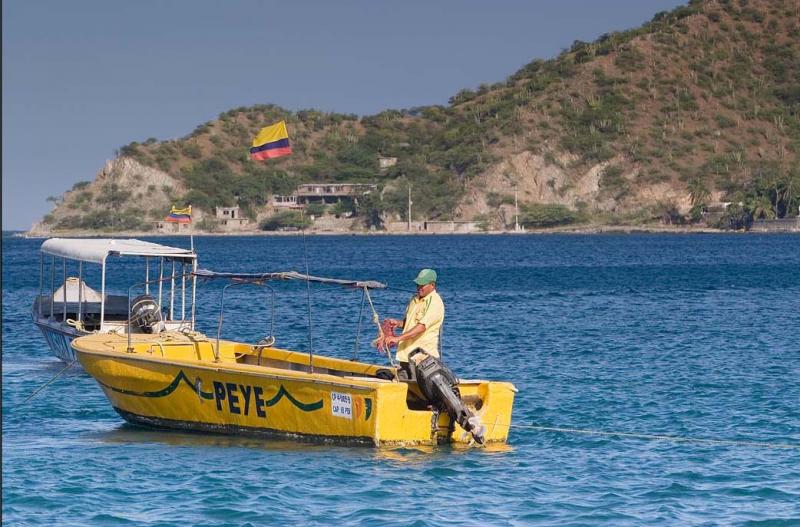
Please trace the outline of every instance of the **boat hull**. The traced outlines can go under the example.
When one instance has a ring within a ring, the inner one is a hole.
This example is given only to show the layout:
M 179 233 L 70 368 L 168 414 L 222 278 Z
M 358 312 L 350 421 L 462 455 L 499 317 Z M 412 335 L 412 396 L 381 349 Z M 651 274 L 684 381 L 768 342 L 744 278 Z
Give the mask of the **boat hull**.
M 47 319 L 41 319 L 39 320 L 34 320 L 35 325 L 39 328 L 48 346 L 55 357 L 67 363 L 75 362 L 76 358 L 75 353 L 71 345 L 72 341 L 76 338 L 87 334 L 61 322 L 48 321 Z
M 471 436 L 450 420 L 446 413 L 437 414 L 427 408 L 413 410 L 408 404 L 410 384 L 367 377 L 353 370 L 352 375 L 307 372 L 302 369 L 292 370 L 203 359 L 202 343 L 195 344 L 200 361 L 164 357 L 158 353 L 114 351 L 109 349 L 119 347 L 106 341 L 105 350 L 101 340 L 114 340 L 112 335 L 78 338 L 73 344 L 78 359 L 86 371 L 96 379 L 116 411 L 127 421 L 141 426 L 219 433 L 291 438 L 311 441 L 374 445 L 393 445 L 434 444 L 446 442 L 471 442 Z M 479 381 L 460 384 L 461 395 L 482 401 L 477 411 L 487 428 L 486 442 L 504 442 L 507 438 L 515 389 L 510 383 Z M 326 358 L 324 371 L 337 367 L 374 371 L 375 366 Z M 288 356 L 305 355 L 282 351 Z
M 158 417 L 134 414 L 114 406 L 115 411 L 128 422 L 135 425 L 149 428 L 230 435 L 236 435 L 274 439 L 289 439 L 312 443 L 328 443 L 370 446 L 375 444 L 371 437 L 348 437 L 344 438 L 337 436 L 304 434 L 287 432 L 278 428 L 256 427 L 228 424 L 214 424 L 195 421 L 167 419 Z

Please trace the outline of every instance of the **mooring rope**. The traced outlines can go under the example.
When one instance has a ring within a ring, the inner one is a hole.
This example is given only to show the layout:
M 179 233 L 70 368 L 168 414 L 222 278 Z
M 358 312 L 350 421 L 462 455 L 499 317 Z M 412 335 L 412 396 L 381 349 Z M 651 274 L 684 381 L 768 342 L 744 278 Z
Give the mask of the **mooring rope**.
M 372 320 L 376 325 L 378 329 L 380 340 L 382 341 L 384 336 L 383 331 L 381 324 L 379 315 L 376 310 L 374 306 L 368 291 L 368 287 L 364 286 L 363 290 L 372 312 Z M 387 347 L 383 348 L 391 365 L 395 369 L 396 365 L 391 355 L 391 350 Z M 377 348 L 381 349 L 380 344 Z
M 506 426 L 510 428 L 520 428 L 547 432 L 568 433 L 614 437 L 620 437 L 637 439 L 719 445 L 782 449 L 800 449 L 800 444 L 764 442 L 763 441 L 741 440 L 711 439 L 659 434 L 650 434 L 626 432 L 600 430 L 560 427 L 551 427 L 535 425 L 497 423 L 497 426 Z
M 76 362 L 76 360 L 74 360 L 69 363 L 53 377 L 43 385 L 37 389 L 26 398 L 20 405 L 21 406 L 25 404 L 36 395 L 41 391 L 48 386 L 53 382 Z

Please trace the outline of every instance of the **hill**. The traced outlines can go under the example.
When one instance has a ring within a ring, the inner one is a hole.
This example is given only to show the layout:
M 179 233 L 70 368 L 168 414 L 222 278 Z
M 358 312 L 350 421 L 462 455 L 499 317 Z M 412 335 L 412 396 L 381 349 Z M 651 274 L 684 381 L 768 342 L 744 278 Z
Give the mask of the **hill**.
M 216 206 L 238 205 L 254 220 L 271 215 L 270 195 L 291 193 L 302 182 L 378 183 L 380 191 L 351 210 L 365 227 L 392 219 L 405 220 L 407 193 L 411 186 L 414 219 L 473 219 L 488 227 L 503 228 L 513 222 L 509 213 L 516 193 L 522 207 L 522 221 L 532 227 L 570 223 L 625 224 L 704 222 L 709 204 L 729 202 L 719 227 L 741 227 L 753 218 L 796 215 L 800 199 L 800 5 L 794 0 L 707 0 L 659 13 L 641 28 L 605 34 L 592 43 L 577 41 L 553 60 L 534 60 L 502 82 L 456 93 L 446 105 L 387 111 L 369 117 L 309 110 L 294 112 L 272 105 L 234 108 L 178 140 L 133 142 L 119 149 L 119 157 L 105 167 L 94 181 L 81 183 L 57 200 L 56 208 L 36 228 L 50 232 L 67 229 L 148 229 L 150 220 L 162 219 L 169 203 L 187 204 L 208 213 Z M 259 128 L 281 119 L 288 123 L 294 155 L 264 163 L 250 161 L 247 148 Z M 397 165 L 381 170 L 380 157 L 397 158 Z

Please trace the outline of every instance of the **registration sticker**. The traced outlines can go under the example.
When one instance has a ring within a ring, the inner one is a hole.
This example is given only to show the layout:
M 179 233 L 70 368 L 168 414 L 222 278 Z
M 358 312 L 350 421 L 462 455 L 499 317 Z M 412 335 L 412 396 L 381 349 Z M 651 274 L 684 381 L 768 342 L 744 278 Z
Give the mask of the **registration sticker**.
M 349 419 L 353 419 L 352 406 L 352 395 L 335 392 L 331 392 L 331 409 L 332 415 Z

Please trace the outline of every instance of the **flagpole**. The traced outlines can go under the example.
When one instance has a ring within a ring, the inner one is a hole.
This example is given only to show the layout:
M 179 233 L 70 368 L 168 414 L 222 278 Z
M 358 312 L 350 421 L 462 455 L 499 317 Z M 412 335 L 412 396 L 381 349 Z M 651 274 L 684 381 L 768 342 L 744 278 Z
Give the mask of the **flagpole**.
M 189 204 L 190 214 L 190 226 L 189 231 L 190 229 L 190 249 L 192 253 L 194 253 L 193 234 L 193 222 L 191 216 L 192 216 L 191 212 L 191 204 Z
M 194 253 L 193 234 L 193 226 L 190 225 L 190 249 L 192 253 Z
M 180 233 L 180 226 L 186 223 L 189 223 L 190 248 L 192 253 L 194 253 L 193 230 L 192 219 L 192 206 L 190 205 L 183 209 L 178 209 L 173 205 L 170 210 L 170 214 L 163 220 L 168 223 L 177 223 L 177 228 L 174 232 Z

